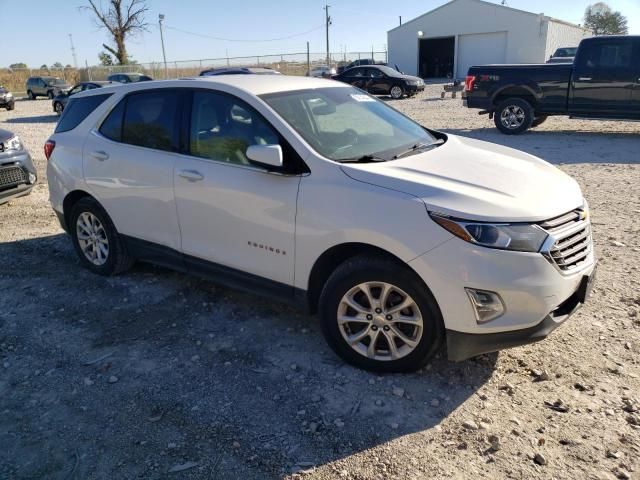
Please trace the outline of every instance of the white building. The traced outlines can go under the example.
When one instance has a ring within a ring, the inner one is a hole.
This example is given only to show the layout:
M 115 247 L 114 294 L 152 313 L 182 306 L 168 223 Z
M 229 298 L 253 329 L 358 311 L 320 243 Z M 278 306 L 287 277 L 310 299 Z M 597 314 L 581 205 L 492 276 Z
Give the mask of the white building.
M 396 65 L 406 73 L 427 78 L 440 78 L 445 77 L 464 78 L 470 66 L 493 63 L 544 63 L 558 47 L 568 47 L 577 46 L 581 39 L 593 35 L 590 31 L 579 26 L 540 14 L 536 14 L 481 0 L 453 0 L 388 32 L 388 61 L 390 66 Z

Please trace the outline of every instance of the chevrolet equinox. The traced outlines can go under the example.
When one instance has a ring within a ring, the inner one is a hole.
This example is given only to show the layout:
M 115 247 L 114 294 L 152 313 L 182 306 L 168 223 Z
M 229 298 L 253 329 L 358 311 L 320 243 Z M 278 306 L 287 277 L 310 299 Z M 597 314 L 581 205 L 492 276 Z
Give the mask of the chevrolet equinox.
M 588 206 L 576 182 L 557 168 L 529 154 L 485 142 L 439 132 L 421 126 L 383 102 L 351 86 L 330 80 L 283 76 L 222 76 L 112 86 L 73 95 L 45 149 L 51 205 L 72 241 L 82 265 L 101 276 L 124 272 L 137 260 L 157 263 L 228 285 L 298 304 L 319 315 L 323 332 L 331 348 L 348 363 L 375 371 L 410 371 L 420 368 L 446 343 L 449 359 L 458 360 L 542 339 L 563 322 L 588 298 L 595 270 Z

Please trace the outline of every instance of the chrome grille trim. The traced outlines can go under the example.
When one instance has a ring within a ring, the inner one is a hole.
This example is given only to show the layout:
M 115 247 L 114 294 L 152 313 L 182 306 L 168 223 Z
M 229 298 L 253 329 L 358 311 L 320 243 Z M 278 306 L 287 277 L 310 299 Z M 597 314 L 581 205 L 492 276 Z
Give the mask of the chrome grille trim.
M 578 268 L 587 260 L 593 249 L 590 223 L 580 208 L 560 216 L 541 222 L 538 225 L 549 233 L 551 241 L 543 254 L 563 272 L 568 273 Z

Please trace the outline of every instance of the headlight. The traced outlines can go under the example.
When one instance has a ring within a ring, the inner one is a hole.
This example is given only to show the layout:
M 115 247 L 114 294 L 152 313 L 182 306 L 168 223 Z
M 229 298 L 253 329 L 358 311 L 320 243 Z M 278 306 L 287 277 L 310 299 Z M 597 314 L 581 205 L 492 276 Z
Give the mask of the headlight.
M 18 136 L 14 136 L 4 143 L 4 149 L 5 151 L 14 150 L 20 150 L 22 149 L 22 145 L 20 140 Z
M 417 80 L 406 80 L 406 82 L 408 85 L 417 86 L 419 84 Z
M 476 222 L 457 219 L 435 213 L 430 213 L 431 218 L 441 226 L 454 235 L 468 242 L 491 248 L 516 251 L 531 252 L 539 252 L 548 235 L 541 227 L 532 224 L 514 223 L 492 223 Z

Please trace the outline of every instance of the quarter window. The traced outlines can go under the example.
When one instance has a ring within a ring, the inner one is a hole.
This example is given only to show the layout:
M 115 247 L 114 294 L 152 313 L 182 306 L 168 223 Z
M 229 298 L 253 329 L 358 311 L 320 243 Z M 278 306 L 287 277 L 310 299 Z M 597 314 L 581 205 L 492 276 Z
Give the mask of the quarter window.
M 112 94 L 108 94 L 88 96 L 81 98 L 71 98 L 66 108 L 65 108 L 56 128 L 54 132 L 59 133 L 69 131 L 76 127 L 101 104 Z
M 250 165 L 246 155 L 247 148 L 252 145 L 260 145 L 279 144 L 279 138 L 270 125 L 254 109 L 243 102 L 227 95 L 211 92 L 196 91 L 193 95 L 190 134 L 190 154 L 202 158 L 242 165 Z

